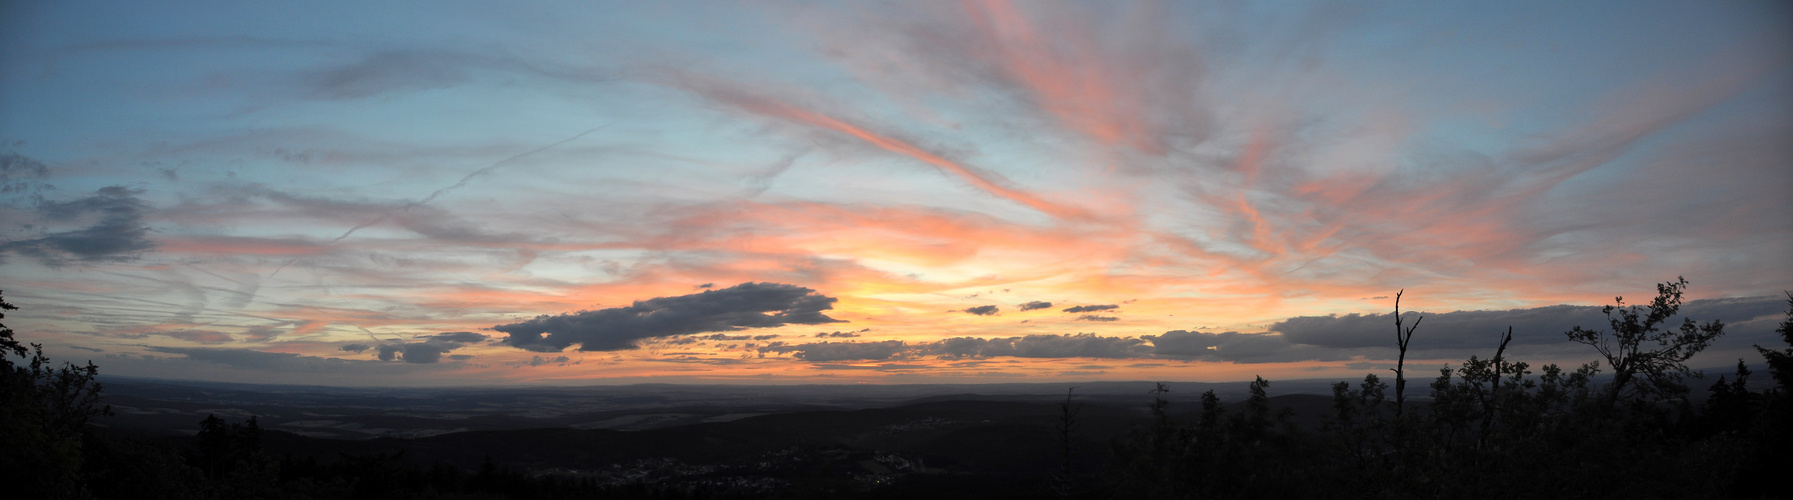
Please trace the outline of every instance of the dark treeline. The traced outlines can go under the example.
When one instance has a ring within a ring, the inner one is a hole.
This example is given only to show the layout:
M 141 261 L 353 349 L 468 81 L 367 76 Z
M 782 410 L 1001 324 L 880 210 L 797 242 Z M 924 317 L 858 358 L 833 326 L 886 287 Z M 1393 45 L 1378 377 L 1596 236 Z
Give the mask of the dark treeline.
M 1068 395 L 1051 432 L 1061 441 L 1062 465 L 1016 475 L 917 474 L 874 485 L 837 478 L 824 453 L 812 451 L 817 467 L 793 472 L 770 484 L 644 479 L 626 483 L 512 468 L 488 458 L 476 468 L 408 460 L 400 453 L 339 453 L 332 459 L 269 452 L 256 418 L 235 423 L 208 416 L 188 438 L 144 438 L 108 434 L 88 422 L 111 411 L 101 403 L 95 365 L 53 367 L 38 345 L 24 346 L 0 324 L 0 355 L 1 484 L 25 498 L 906 498 L 926 496 L 948 498 L 1789 498 L 1784 477 L 1793 471 L 1788 423 L 1793 417 L 1793 293 L 1779 333 L 1788 345 L 1780 350 L 1758 346 L 1773 375 L 1764 382 L 1744 365 L 1705 386 L 1705 402 L 1695 405 L 1692 386 L 1707 384 L 1683 364 L 1724 333 L 1722 322 L 1673 324 L 1686 282 L 1663 283 L 1650 304 L 1608 306 L 1608 328 L 1566 331 L 1567 341 L 1587 344 L 1600 360 L 1576 367 L 1534 366 L 1505 356 L 1511 332 L 1491 337 L 1489 358 L 1474 357 L 1411 385 L 1403 363 L 1409 341 L 1425 344 L 1423 327 L 1401 323 L 1397 299 L 1395 332 L 1401 356 L 1392 384 L 1372 373 L 1357 383 L 1335 383 L 1330 406 L 1318 425 L 1302 425 L 1288 410 L 1274 411 L 1266 380 L 1256 380 L 1245 401 L 1225 402 L 1209 390 L 1196 408 L 1173 408 L 1161 383 L 1151 391 L 1150 418 L 1097 451 L 1078 438 L 1099 431 L 1079 427 L 1081 407 Z
M 1793 418 L 1788 389 L 1793 387 L 1793 347 L 1781 351 L 1756 346 L 1767 359 L 1774 379 L 1752 391 L 1750 371 L 1741 359 L 1733 375 L 1718 377 L 1700 408 L 1690 402 L 1687 380 L 1695 375 L 1683 363 L 1724 333 L 1722 322 L 1668 324 L 1677 314 L 1686 280 L 1659 284 L 1659 295 L 1649 305 L 1606 307 L 1610 329 L 1567 331 L 1568 340 L 1591 346 L 1603 359 L 1571 369 L 1550 365 L 1536 367 L 1503 356 L 1512 331 L 1491 342 L 1492 358 L 1472 357 L 1455 368 L 1446 366 L 1429 385 L 1429 401 L 1400 405 L 1401 393 L 1372 373 L 1356 384 L 1335 383 L 1331 408 L 1317 432 L 1302 432 L 1287 415 L 1271 413 L 1262 378 L 1251 384 L 1249 399 L 1231 411 L 1209 390 L 1194 421 L 1174 422 L 1162 399 L 1152 406 L 1155 423 L 1114 444 L 1115 468 L 1090 476 L 1091 497 L 1196 498 L 1788 498 L 1793 493 L 1785 479 L 1793 470 L 1788 424 Z M 1787 319 L 1776 331 L 1793 346 L 1793 297 L 1791 293 Z M 1417 324 L 1404 330 L 1396 320 L 1397 343 L 1403 354 Z M 1597 385 L 1593 379 L 1607 369 L 1611 381 Z

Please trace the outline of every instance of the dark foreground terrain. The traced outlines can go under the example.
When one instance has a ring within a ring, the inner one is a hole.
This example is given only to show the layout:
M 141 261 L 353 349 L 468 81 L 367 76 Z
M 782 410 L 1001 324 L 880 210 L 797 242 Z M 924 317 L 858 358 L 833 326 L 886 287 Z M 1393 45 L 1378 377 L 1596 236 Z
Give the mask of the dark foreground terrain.
M 227 439 L 256 442 L 261 456 L 279 460 L 281 470 L 326 470 L 329 464 L 349 462 L 402 476 L 405 469 L 503 472 L 541 481 L 563 481 L 592 490 L 715 492 L 728 496 L 849 495 L 943 489 L 964 497 L 1050 495 L 1053 478 L 1094 474 L 1107 464 L 1111 443 L 1153 422 L 1151 382 L 1082 384 L 1070 399 L 1075 416 L 1065 434 L 1065 386 L 1036 384 L 953 386 L 690 386 L 644 385 L 616 387 L 434 390 L 355 389 L 223 384 L 120 379 L 108 381 L 106 398 L 115 415 L 96 419 L 108 434 L 174 448 L 199 446 L 202 419 L 217 416 Z M 1311 394 L 1271 398 L 1271 408 L 1309 417 L 1303 426 L 1314 430 L 1330 398 Z M 1193 419 L 1197 393 L 1159 395 L 1187 412 L 1172 418 Z M 1289 385 L 1317 392 L 1325 385 L 1306 381 Z M 1225 390 L 1210 384 L 1187 384 L 1190 389 Z M 244 427 L 249 417 L 256 418 L 256 431 Z
M 1569 492 L 1584 498 L 1785 498 L 1776 475 L 1786 464 L 1785 398 L 1778 392 L 1752 393 L 1730 381 L 1713 387 L 1698 406 L 1641 405 L 1602 415 L 1588 379 L 1555 372 L 1524 386 L 1531 395 L 1557 393 L 1557 401 L 1508 396 L 1512 407 L 1558 404 L 1558 421 L 1533 428 L 1515 411 L 1483 432 L 1484 413 L 1462 411 L 1478 397 L 1462 379 L 1442 379 L 1395 417 L 1383 397 L 1388 387 L 1373 378 L 1330 395 L 1286 394 L 1270 398 L 1267 385 L 1112 383 L 1083 384 L 1068 400 L 1061 386 L 1022 384 L 967 386 L 637 386 L 572 388 L 405 390 L 242 385 L 119 379 L 106 387 L 115 415 L 94 420 L 105 428 L 89 440 L 93 469 L 110 478 L 90 491 L 100 497 L 435 498 L 1017 498 L 1369 497 L 1392 491 L 1490 498 L 1514 489 L 1547 496 Z M 1315 392 L 1325 384 L 1294 380 L 1275 392 Z M 1540 473 L 1583 484 L 1506 481 Z
M 195 422 L 209 415 L 237 421 L 256 415 L 262 427 L 310 437 L 358 440 L 378 438 L 420 438 L 456 432 L 554 428 L 635 431 L 749 419 L 757 416 L 812 411 L 880 409 L 938 400 L 966 400 L 1054 405 L 1064 401 L 1069 384 L 799 385 L 771 386 L 646 384 L 619 386 L 556 387 L 510 387 L 443 389 L 357 388 L 240 384 L 104 377 L 105 398 L 115 414 L 95 421 L 100 425 L 154 434 L 191 435 L 197 430 Z M 1152 382 L 1096 382 L 1074 384 L 1076 402 L 1132 408 L 1144 415 Z M 1181 383 L 1165 398 L 1179 405 L 1199 402 L 1201 391 L 1213 390 L 1223 398 L 1238 400 L 1247 395 L 1246 383 L 1222 384 Z M 1328 381 L 1279 381 L 1276 394 L 1329 395 Z M 1035 416 L 1058 413 L 1056 407 Z

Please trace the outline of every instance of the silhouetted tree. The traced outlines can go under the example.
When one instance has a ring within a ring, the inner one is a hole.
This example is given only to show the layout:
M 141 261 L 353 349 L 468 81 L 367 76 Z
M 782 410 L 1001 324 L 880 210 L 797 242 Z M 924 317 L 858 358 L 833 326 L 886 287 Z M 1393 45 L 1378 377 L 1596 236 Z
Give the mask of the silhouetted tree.
M 1329 456 L 1336 472 L 1328 480 L 1353 496 L 1366 495 L 1381 486 L 1385 472 L 1382 458 L 1394 450 L 1388 440 L 1385 410 L 1390 405 L 1385 399 L 1386 384 L 1373 373 L 1366 375 L 1355 391 L 1348 382 L 1340 381 L 1333 385 L 1332 411 L 1322 421 L 1322 452 Z
M 1062 450 L 1062 461 L 1059 474 L 1053 478 L 1052 488 L 1059 496 L 1067 498 L 1075 496 L 1078 490 L 1072 466 L 1073 460 L 1073 449 L 1074 439 L 1077 432 L 1078 416 L 1081 412 L 1083 407 L 1082 403 L 1073 404 L 1072 399 L 1075 387 L 1067 389 L 1065 400 L 1060 404 L 1060 416 L 1055 428 Z
M 1757 345 L 1753 346 L 1766 358 L 1771 374 L 1783 393 L 1793 393 L 1793 292 L 1786 292 L 1789 299 L 1789 307 L 1786 320 L 1781 323 L 1776 331 L 1789 346 L 1782 351 L 1777 351 Z
M 1704 416 L 1709 432 L 1733 432 L 1743 430 L 1749 426 L 1754 416 L 1759 410 L 1761 395 L 1751 393 L 1746 386 L 1751 372 L 1743 360 L 1739 358 L 1733 378 L 1722 376 L 1709 389 L 1710 395 L 1704 406 Z
M 261 451 L 261 432 L 257 417 L 252 416 L 243 423 L 230 423 L 211 414 L 200 422 L 200 430 L 195 436 L 196 444 L 190 462 L 201 471 L 209 481 L 209 488 L 222 498 L 267 497 L 278 486 L 280 475 L 280 464 Z
M 0 323 L 0 427 L 0 482 L 12 492 L 34 498 L 67 498 L 87 496 L 82 473 L 83 458 L 82 449 L 90 431 L 89 418 L 98 415 L 111 415 L 110 407 L 99 404 L 102 386 L 96 381 L 97 367 L 90 362 L 84 367 L 66 363 L 60 368 L 53 368 L 40 343 L 31 343 L 29 349 L 14 337 L 16 332 Z M 0 311 L 18 309 L 0 297 Z M 25 362 L 21 365 L 14 362 L 15 355 Z
M 1592 330 L 1577 326 L 1565 333 L 1570 340 L 1594 347 L 1613 369 L 1614 377 L 1606 396 L 1606 406 L 1610 408 L 1623 398 L 1628 388 L 1641 398 L 1676 397 L 1687 390 L 1681 381 L 1693 372 L 1683 363 L 1710 345 L 1712 341 L 1723 334 L 1723 323 L 1717 320 L 1701 325 L 1686 317 L 1678 330 L 1663 330 L 1664 326 L 1678 313 L 1688 281 L 1680 276 L 1676 281 L 1657 284 L 1658 296 L 1647 306 L 1625 306 L 1623 297 L 1615 297 L 1615 305 L 1606 306 L 1603 311 L 1608 317 L 1610 329 L 1606 331 Z M 1633 384 L 1641 376 L 1643 384 Z
M 1478 438 L 1478 447 L 1482 446 L 1485 438 L 1491 431 L 1496 421 L 1497 412 L 1496 408 L 1500 402 L 1500 384 L 1504 373 L 1509 367 L 1504 361 L 1504 352 L 1512 339 L 1512 327 L 1509 326 L 1497 349 L 1495 356 L 1491 362 L 1493 373 L 1491 379 L 1491 387 L 1487 397 L 1483 402 L 1483 406 L 1489 410 L 1485 412 Z M 1512 367 L 1519 371 L 1518 376 L 1522 377 L 1526 364 L 1520 363 Z
M 1404 414 L 1404 393 L 1406 382 L 1404 375 L 1404 359 L 1409 347 L 1410 340 L 1419 323 L 1423 320 L 1423 317 L 1417 318 L 1412 326 L 1403 329 L 1403 319 L 1400 313 L 1399 304 L 1400 299 L 1404 292 L 1404 288 L 1395 295 L 1395 308 L 1394 315 L 1397 337 L 1398 356 L 1397 367 L 1393 369 L 1396 375 L 1395 391 L 1396 395 L 1396 419 L 1401 418 Z
M 1785 479 L 1787 473 L 1793 470 L 1793 425 L 1787 425 L 1793 418 L 1793 292 L 1788 292 L 1789 306 L 1785 319 L 1777 329 L 1787 347 L 1781 351 L 1755 346 L 1767 361 L 1776 386 L 1759 393 L 1749 393 L 1745 384 L 1748 374 L 1747 366 L 1740 361 L 1736 379 L 1727 384 L 1723 378 L 1711 388 L 1713 395 L 1708 401 L 1706 417 L 1706 431 L 1719 433 L 1710 441 L 1735 443 L 1740 450 L 1735 469 L 1735 483 L 1728 494 L 1736 498 L 1785 498 L 1788 494 Z

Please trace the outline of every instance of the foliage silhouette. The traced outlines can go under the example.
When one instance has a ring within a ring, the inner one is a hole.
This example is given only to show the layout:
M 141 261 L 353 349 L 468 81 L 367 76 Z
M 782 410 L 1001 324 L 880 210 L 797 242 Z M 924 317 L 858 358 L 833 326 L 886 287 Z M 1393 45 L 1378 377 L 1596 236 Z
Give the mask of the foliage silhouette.
M 1504 331 L 1491 359 L 1472 356 L 1460 366 L 1442 368 L 1428 395 L 1404 413 L 1398 383 L 1395 401 L 1384 400 L 1388 386 L 1371 373 L 1355 386 L 1342 381 L 1332 386 L 1331 404 L 1312 437 L 1270 415 L 1263 378 L 1251 383 L 1251 397 L 1231 414 L 1209 390 L 1198 423 L 1165 425 L 1168 402 L 1156 396 L 1150 405 L 1154 424 L 1117 441 L 1109 486 L 1117 498 L 1503 498 L 1526 497 L 1611 498 L 1781 498 L 1786 490 L 1774 481 L 1788 470 L 1788 386 L 1751 393 L 1748 366 L 1740 362 L 1736 376 L 1713 385 L 1708 403 L 1696 411 L 1685 397 L 1686 360 L 1724 332 L 1719 320 L 1702 325 L 1686 320 L 1678 332 L 1660 328 L 1677 313 L 1687 281 L 1679 279 L 1658 286 L 1659 296 L 1647 307 L 1608 306 L 1610 331 L 1571 330 L 1569 340 L 1593 346 L 1610 367 L 1627 375 L 1598 386 L 1599 361 L 1568 370 L 1553 364 L 1538 367 L 1506 358 L 1513 331 Z M 1413 327 L 1398 322 L 1397 350 L 1406 351 Z M 1780 330 L 1793 346 L 1793 303 L 1790 299 L 1789 319 Z M 1160 384 L 1154 394 L 1169 390 Z
M 1755 348 L 1766 360 L 1772 375 L 1782 390 L 1793 390 L 1793 347 L 1778 351 L 1756 345 Z M 1793 292 L 1786 292 L 1789 300 L 1789 307 L 1786 318 L 1778 327 L 1776 331 L 1788 345 L 1793 346 Z
M 83 449 L 89 437 L 89 417 L 111 414 L 110 407 L 100 405 L 101 386 L 95 379 L 99 369 L 89 361 L 84 367 L 68 363 L 56 369 L 39 344 L 31 343 L 29 348 L 17 340 L 13 330 L 0 323 L 0 425 L 4 451 L 0 451 L 0 484 L 6 484 L 23 494 L 39 498 L 77 498 L 89 495 L 82 472 Z M 19 309 L 0 296 L 0 311 Z M 15 355 L 23 361 L 23 365 L 14 363 Z
M 1077 496 L 1079 492 L 1078 478 L 1073 469 L 1075 444 L 1078 431 L 1078 417 L 1084 408 L 1082 403 L 1073 404 L 1072 397 L 1076 388 L 1067 388 L 1065 400 L 1059 405 L 1060 412 L 1059 420 L 1054 427 L 1062 449 L 1062 461 L 1059 473 L 1053 477 L 1052 488 L 1060 497 L 1069 498 Z
M 1662 399 L 1679 397 L 1687 391 L 1681 381 L 1692 373 L 1684 363 L 1724 333 L 1722 322 L 1715 320 L 1702 326 L 1690 318 L 1685 318 L 1678 330 L 1665 331 L 1661 328 L 1678 313 L 1688 281 L 1679 276 L 1676 281 L 1657 284 L 1658 295 L 1648 306 L 1636 305 L 1626 307 L 1622 297 L 1615 297 L 1615 305 L 1604 306 L 1610 329 L 1606 331 L 1591 330 L 1577 326 L 1565 333 L 1571 341 L 1588 345 L 1596 349 L 1613 371 L 1613 379 L 1607 390 L 1606 399 L 1608 408 L 1619 402 L 1629 389 L 1639 399 Z M 1632 383 L 1639 375 L 1643 378 L 1640 385 Z

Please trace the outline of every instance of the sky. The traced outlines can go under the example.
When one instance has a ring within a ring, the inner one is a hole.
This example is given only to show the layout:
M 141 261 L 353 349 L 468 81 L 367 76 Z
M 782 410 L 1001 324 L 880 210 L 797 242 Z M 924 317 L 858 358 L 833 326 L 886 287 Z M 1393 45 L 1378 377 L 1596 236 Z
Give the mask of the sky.
M 1599 356 L 1562 332 L 1607 324 L 1599 305 L 1648 303 L 1659 284 L 1686 277 L 1687 318 L 1724 321 L 1728 333 L 1691 364 L 1715 367 L 1759 360 L 1751 344 L 1774 345 L 1793 276 L 1793 8 L 1784 2 L 988 2 L 526 2 L 6 2 L 0 5 L 0 288 L 15 306 L 4 322 L 57 359 L 96 362 L 103 374 L 197 380 L 361 386 L 672 383 L 946 383 L 1355 378 L 1394 366 L 1394 300 L 1419 325 L 1408 364 L 1429 369 L 1492 353 L 1507 326 L 1515 330 L 1509 359 L 1579 365 Z

